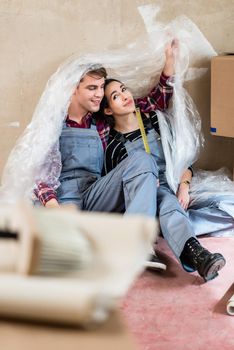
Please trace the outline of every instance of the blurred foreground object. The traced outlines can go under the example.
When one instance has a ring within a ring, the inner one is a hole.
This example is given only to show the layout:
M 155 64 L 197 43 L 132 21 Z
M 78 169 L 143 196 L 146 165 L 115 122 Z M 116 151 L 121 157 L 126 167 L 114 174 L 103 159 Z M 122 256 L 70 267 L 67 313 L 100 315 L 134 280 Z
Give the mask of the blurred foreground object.
M 117 308 L 120 301 L 138 274 L 142 271 L 145 260 L 156 237 L 157 225 L 155 220 L 140 216 L 124 216 L 113 214 L 103 214 L 79 212 L 74 210 L 60 209 L 30 208 L 19 204 L 18 206 L 0 206 L 0 227 L 1 231 L 0 246 L 0 316 L 42 321 L 65 324 L 86 325 L 92 323 L 105 321 L 111 312 Z
M 229 300 L 227 303 L 227 313 L 232 316 L 234 316 L 234 294 Z

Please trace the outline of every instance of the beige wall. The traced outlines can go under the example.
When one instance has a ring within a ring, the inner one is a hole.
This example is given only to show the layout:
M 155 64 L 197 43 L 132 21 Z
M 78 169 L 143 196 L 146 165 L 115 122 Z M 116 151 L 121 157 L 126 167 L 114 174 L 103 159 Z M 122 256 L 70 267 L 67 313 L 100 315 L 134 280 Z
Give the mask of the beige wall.
M 0 0 L 0 102 L 1 107 L 0 118 L 0 147 L 1 151 L 0 166 L 0 172 L 11 148 L 31 118 L 33 111 L 48 78 L 63 60 L 75 52 L 80 53 L 86 53 L 95 51 L 101 46 L 111 49 L 123 46 L 131 42 L 139 35 L 145 31 L 143 22 L 137 10 L 137 6 L 147 4 L 151 1 L 136 0 L 10 0 Z M 196 24 L 218 53 L 234 51 L 234 0 L 228 0 L 195 0 L 171 0 L 152 1 L 150 2 L 161 6 L 160 21 L 168 22 L 178 15 L 185 14 Z M 202 118 L 204 132 L 206 140 L 206 145 L 201 155 L 198 165 L 203 168 L 212 169 L 226 166 L 232 169 L 234 155 L 234 139 L 214 136 L 209 134 L 210 122 L 210 72 L 187 87 L 196 103 Z M 18 128 L 8 124 L 17 121 L 21 124 Z

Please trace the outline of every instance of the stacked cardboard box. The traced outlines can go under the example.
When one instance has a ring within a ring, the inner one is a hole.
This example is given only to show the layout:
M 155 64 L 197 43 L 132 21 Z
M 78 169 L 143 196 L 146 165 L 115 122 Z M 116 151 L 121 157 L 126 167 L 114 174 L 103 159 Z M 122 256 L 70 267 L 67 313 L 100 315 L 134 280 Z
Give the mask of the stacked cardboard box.
M 217 56 L 212 59 L 211 64 L 211 130 L 210 128 L 212 134 L 217 136 L 234 137 L 234 55 L 229 55 Z

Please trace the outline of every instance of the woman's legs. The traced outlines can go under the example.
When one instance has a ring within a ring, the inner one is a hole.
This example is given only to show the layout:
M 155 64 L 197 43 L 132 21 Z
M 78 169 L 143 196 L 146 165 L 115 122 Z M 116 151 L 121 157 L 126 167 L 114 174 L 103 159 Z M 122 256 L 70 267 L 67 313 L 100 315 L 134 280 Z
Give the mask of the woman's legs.
M 168 244 L 179 261 L 181 262 L 184 269 L 191 272 L 197 270 L 199 274 L 203 277 L 205 281 L 215 278 L 218 274 L 218 272 L 225 264 L 225 260 L 221 254 L 217 253 L 212 254 L 207 249 L 203 248 L 196 238 L 194 231 L 188 216 L 179 203 L 176 196 L 171 191 L 168 186 L 161 185 L 158 190 L 158 207 L 159 217 L 162 233 Z

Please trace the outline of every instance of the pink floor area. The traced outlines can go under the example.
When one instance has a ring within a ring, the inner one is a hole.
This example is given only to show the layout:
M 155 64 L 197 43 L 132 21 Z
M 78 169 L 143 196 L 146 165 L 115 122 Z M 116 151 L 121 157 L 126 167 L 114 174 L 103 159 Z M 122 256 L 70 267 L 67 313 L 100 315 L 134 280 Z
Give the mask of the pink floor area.
M 150 350 L 219 350 L 234 350 L 234 316 L 229 316 L 226 312 L 226 302 L 234 293 L 234 238 L 216 238 L 210 237 L 201 239 L 203 245 L 213 252 L 220 252 L 225 256 L 227 263 L 217 278 L 206 283 L 195 273 L 190 274 L 184 271 L 174 258 L 164 240 L 160 238 L 157 248 L 161 252 L 161 256 L 168 265 L 167 271 L 160 273 L 153 273 L 146 271 L 135 283 L 123 302 L 122 309 L 129 328 L 139 345 L 139 349 Z

